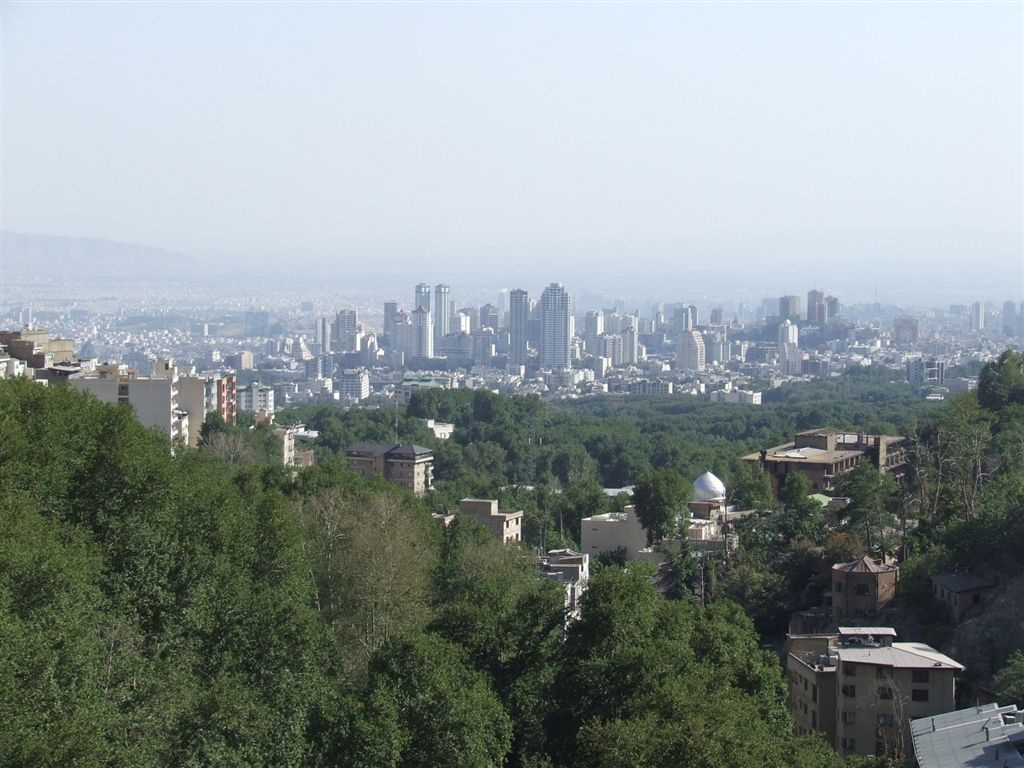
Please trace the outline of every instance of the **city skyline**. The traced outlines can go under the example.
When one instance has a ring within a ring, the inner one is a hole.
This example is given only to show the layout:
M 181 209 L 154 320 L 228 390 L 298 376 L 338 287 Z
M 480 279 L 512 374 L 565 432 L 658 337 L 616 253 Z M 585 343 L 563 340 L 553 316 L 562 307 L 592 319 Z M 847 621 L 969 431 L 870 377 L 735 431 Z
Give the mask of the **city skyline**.
M 710 292 L 751 283 L 782 295 L 781 277 L 798 271 L 817 283 L 830 282 L 855 300 L 926 301 L 963 288 L 991 300 L 1018 299 L 1024 284 L 1021 165 L 1022 13 L 1020 4 L 670 4 L 380 5 L 252 6 L 244 16 L 228 4 L 14 4 L 0 7 L 3 112 L 1 228 L 13 232 L 105 238 L 183 253 L 207 274 L 255 273 L 278 280 L 298 270 L 317 279 L 389 281 L 428 261 L 437 280 L 545 284 L 553 279 L 594 291 L 700 286 Z M 191 45 L 187 62 L 176 54 L 183 39 Z M 5 259 L 18 262 L 19 249 L 7 244 Z

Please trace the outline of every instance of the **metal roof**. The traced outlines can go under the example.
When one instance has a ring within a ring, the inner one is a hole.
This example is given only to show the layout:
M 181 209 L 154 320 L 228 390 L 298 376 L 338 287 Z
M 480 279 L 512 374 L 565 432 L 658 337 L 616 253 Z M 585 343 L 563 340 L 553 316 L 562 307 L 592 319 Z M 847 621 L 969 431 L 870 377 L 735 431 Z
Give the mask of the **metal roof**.
M 952 592 L 956 593 L 995 586 L 994 582 L 968 573 L 954 573 L 952 574 L 937 575 L 933 577 L 933 581 L 937 584 Z
M 839 646 L 835 652 L 843 662 L 868 664 L 901 668 L 941 668 L 962 671 L 965 667 L 954 660 L 923 643 L 904 642 L 893 643 L 891 647 L 883 647 L 871 648 Z
M 997 768 L 1024 768 L 1024 723 L 1024 712 L 1017 712 L 1015 707 L 988 704 L 910 721 L 916 759 L 921 768 L 967 768 L 971 766 L 991 765 Z

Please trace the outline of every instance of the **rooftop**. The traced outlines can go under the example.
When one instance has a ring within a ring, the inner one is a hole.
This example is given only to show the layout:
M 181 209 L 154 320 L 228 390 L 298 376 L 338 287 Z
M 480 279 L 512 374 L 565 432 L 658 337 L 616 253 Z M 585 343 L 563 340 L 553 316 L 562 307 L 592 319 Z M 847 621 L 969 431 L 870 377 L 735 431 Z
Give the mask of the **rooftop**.
M 846 662 L 915 669 L 928 668 L 940 668 L 961 671 L 965 668 L 956 661 L 925 644 L 912 642 L 892 643 L 891 647 L 837 647 L 836 652 L 841 661 Z
M 986 588 L 995 586 L 994 582 L 968 573 L 952 573 L 954 574 L 937 575 L 933 577 L 933 581 L 937 584 L 952 592 L 957 593 L 978 589 Z
M 894 571 L 898 570 L 898 566 L 873 559 L 866 555 L 861 558 L 861 559 L 847 563 L 838 563 L 833 565 L 833 570 L 836 570 L 849 573 L 880 573 Z
M 1000 768 L 1024 768 L 1024 713 L 1011 706 L 988 704 L 911 721 L 911 732 L 916 757 L 921 768 L 966 768 L 970 766 L 991 765 Z
M 432 456 L 432 450 L 413 444 L 359 442 L 352 445 L 346 451 L 346 455 L 359 456 L 370 456 L 385 455 L 396 458 L 428 458 Z

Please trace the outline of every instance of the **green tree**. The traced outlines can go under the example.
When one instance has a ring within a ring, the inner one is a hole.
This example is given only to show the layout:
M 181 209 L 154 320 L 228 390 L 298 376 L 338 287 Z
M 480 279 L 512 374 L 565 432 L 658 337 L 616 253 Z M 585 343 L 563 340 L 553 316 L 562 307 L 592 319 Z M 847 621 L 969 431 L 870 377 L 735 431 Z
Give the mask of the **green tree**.
M 1006 663 L 993 678 L 993 687 L 1002 704 L 1014 703 L 1020 705 L 1024 705 L 1024 649 L 1017 651 L 1008 659 Z
M 633 492 L 636 514 L 647 533 L 648 543 L 653 544 L 660 542 L 664 538 L 678 533 L 680 518 L 687 515 L 687 505 L 692 497 L 693 489 L 683 476 L 671 468 L 663 468 L 646 472 L 638 477 Z

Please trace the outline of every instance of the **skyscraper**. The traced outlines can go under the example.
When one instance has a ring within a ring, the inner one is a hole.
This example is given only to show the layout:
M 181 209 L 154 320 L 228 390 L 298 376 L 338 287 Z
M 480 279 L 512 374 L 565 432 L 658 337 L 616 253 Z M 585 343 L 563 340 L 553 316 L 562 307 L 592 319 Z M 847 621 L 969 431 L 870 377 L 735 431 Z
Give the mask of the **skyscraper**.
M 691 330 L 681 333 L 677 346 L 677 370 L 700 372 L 704 371 L 706 365 L 704 340 L 701 333 L 695 330 Z
M 813 289 L 807 292 L 807 320 L 814 323 L 818 318 L 814 316 L 816 305 L 825 303 L 825 296 L 823 292 L 817 289 Z
M 985 329 L 985 303 L 980 301 L 972 304 L 970 312 L 970 331 L 980 331 Z
M 411 323 L 412 327 L 409 354 L 415 358 L 430 358 L 434 356 L 432 317 L 429 311 L 423 306 L 411 312 Z
M 333 345 L 335 351 L 343 353 L 358 352 L 359 348 L 358 320 L 356 310 L 339 310 L 336 316 L 333 331 Z
M 1015 302 L 1011 301 L 1006 301 L 1003 306 L 1002 318 L 1003 330 L 1003 334 L 1008 337 L 1012 337 L 1017 335 L 1017 311 Z
M 788 319 L 784 319 L 780 324 L 778 328 L 778 339 L 777 339 L 779 350 L 786 344 L 798 345 L 799 341 L 799 328 Z
M 541 329 L 540 347 L 540 361 L 542 367 L 557 370 L 563 370 L 571 367 L 571 341 L 569 297 L 563 286 L 557 283 L 552 283 L 543 291 L 539 305 Z
M 440 346 L 440 340 L 448 333 L 450 328 L 451 308 L 450 289 L 448 285 L 438 283 L 434 290 L 433 319 L 433 333 L 435 350 Z
M 509 296 L 510 300 L 509 319 L 510 347 L 509 362 L 515 365 L 525 365 L 528 358 L 528 332 L 530 309 L 530 304 L 527 291 L 520 289 L 515 289 L 510 292 Z
M 430 285 L 422 283 L 415 286 L 415 309 L 423 308 L 430 312 L 431 306 Z
M 791 295 L 779 297 L 779 317 L 782 319 L 789 319 L 794 322 L 800 320 L 800 297 Z

